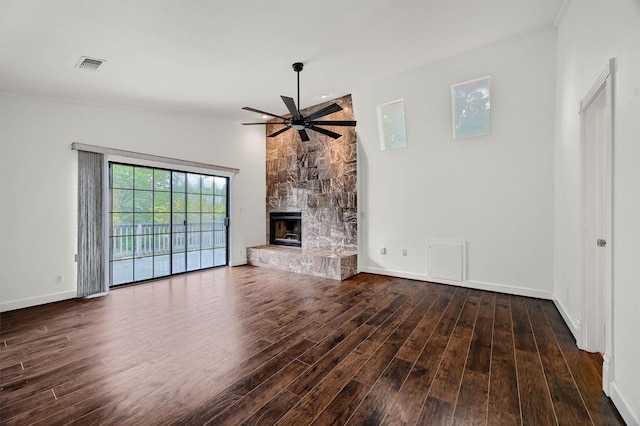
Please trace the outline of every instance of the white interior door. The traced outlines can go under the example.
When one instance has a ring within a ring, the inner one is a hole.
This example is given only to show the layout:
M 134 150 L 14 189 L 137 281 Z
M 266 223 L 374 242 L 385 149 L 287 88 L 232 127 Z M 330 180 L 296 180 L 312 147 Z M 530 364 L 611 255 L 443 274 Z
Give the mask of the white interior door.
M 587 329 L 585 347 L 587 351 L 605 353 L 606 292 L 607 252 L 607 246 L 606 170 L 606 134 L 607 102 L 606 89 L 603 89 L 584 112 L 585 169 L 585 261 L 586 265 L 585 276 L 587 313 L 585 325 Z

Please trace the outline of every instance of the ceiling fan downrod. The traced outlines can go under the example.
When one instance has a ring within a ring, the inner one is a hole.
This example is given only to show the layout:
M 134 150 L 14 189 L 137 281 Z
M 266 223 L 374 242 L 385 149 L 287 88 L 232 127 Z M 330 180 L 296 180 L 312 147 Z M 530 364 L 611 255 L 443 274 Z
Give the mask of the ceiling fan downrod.
M 293 69 L 297 74 L 297 107 L 299 115 L 300 115 L 300 72 L 303 70 L 304 64 L 300 62 L 297 62 L 292 65 Z

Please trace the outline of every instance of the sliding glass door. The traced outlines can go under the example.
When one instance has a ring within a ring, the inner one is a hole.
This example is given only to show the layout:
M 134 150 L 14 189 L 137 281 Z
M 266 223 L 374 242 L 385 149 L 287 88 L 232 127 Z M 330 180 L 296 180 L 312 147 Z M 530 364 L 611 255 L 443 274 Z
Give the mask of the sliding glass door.
M 114 286 L 212 267 L 227 265 L 228 211 L 228 178 L 223 177 L 116 163 L 110 163 L 111 216 L 110 251 L 110 285 Z

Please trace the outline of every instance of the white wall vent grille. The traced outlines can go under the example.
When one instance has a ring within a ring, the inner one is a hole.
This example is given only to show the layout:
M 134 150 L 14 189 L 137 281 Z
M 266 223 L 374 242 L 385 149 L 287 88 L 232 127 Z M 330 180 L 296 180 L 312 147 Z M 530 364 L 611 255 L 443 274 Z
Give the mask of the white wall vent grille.
M 76 65 L 77 68 L 91 71 L 95 71 L 106 61 L 101 59 L 93 58 L 82 56 Z

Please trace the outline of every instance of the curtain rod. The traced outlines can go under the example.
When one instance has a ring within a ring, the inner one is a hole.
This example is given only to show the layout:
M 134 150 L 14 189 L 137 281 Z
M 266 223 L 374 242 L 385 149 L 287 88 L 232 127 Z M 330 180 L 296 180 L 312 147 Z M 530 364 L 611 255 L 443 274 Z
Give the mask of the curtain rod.
M 215 165 L 203 163 L 160 156 L 117 149 L 91 145 L 75 142 L 71 144 L 71 149 L 74 150 L 90 152 L 110 155 L 114 155 L 152 161 L 162 162 L 172 164 L 187 166 L 234 173 L 239 173 L 241 169 L 224 166 Z

